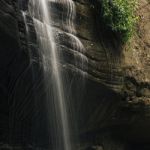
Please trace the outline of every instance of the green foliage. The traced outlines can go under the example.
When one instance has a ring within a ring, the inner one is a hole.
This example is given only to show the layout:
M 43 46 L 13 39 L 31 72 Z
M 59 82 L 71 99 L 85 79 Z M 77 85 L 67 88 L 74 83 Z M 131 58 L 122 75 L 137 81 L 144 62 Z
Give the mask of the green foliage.
M 118 33 L 122 35 L 122 42 L 127 42 L 130 38 L 134 30 L 134 27 L 137 20 L 137 18 L 135 14 L 135 12 L 137 8 L 137 0 L 101 0 L 101 2 L 102 18 L 106 26 L 110 28 L 113 31 Z

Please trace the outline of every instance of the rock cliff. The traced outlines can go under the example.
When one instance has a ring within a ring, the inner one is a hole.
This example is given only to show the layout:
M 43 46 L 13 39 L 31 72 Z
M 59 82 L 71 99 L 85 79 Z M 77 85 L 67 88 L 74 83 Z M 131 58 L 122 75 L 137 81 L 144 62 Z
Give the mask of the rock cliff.
M 76 112 L 75 116 L 77 120 L 80 133 L 80 137 L 82 142 L 81 149 L 95 145 L 97 149 L 103 146 L 104 150 L 111 150 L 112 146 L 117 150 L 124 150 L 127 146 L 129 150 L 141 146 L 143 150 L 149 147 L 150 132 L 148 129 L 150 125 L 150 79 L 149 75 L 150 71 L 150 44 L 149 29 L 150 17 L 149 15 L 150 5 L 148 0 L 140 0 L 138 13 L 140 21 L 137 27 L 137 33 L 131 41 L 130 46 L 121 46 L 114 34 L 103 30 L 103 26 L 99 16 L 99 1 L 83 0 L 74 0 L 77 14 L 75 22 L 75 26 L 77 30 L 77 35 L 83 44 L 86 50 L 84 54 L 88 59 L 87 66 L 82 71 L 86 74 L 85 79 L 85 89 L 82 90 L 84 97 L 80 98 L 77 93 L 81 92 L 78 87 L 81 76 L 76 70 L 73 60 L 72 48 L 66 35 L 64 30 L 60 26 L 60 16 L 61 11 L 60 7 L 56 7 L 58 13 L 51 14 L 55 20 L 53 25 L 60 34 L 60 38 L 65 37 L 57 44 L 64 52 L 67 63 L 62 62 L 62 70 L 70 79 L 75 75 L 76 79 L 72 81 L 72 88 L 74 99 L 73 103 Z M 45 91 L 43 83 L 43 74 L 40 63 L 40 57 L 38 54 L 37 37 L 33 21 L 30 15 L 26 14 L 26 23 L 20 9 L 26 10 L 28 1 L 23 1 L 20 3 L 16 0 L 1 0 L 0 3 L 0 76 L 0 96 L 1 100 L 0 111 L 0 115 L 1 119 L 0 124 L 0 140 L 2 144 L 19 145 L 31 147 L 46 147 L 50 144 L 48 140 L 48 127 L 46 111 Z M 29 30 L 27 35 L 26 26 L 27 25 Z M 33 71 L 37 73 L 33 77 Z M 32 59 L 29 58 L 32 54 Z

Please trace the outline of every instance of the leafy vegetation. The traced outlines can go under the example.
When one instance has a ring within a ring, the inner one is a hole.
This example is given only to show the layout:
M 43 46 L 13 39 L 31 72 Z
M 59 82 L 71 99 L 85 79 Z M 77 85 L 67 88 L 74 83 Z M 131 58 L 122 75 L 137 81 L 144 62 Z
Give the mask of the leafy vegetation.
M 106 26 L 110 28 L 111 30 L 120 34 L 122 38 L 123 39 L 121 39 L 124 43 L 128 41 L 133 33 L 136 21 L 137 21 L 137 17 L 135 14 L 135 12 L 137 8 L 137 0 L 101 0 L 101 10 L 102 18 Z

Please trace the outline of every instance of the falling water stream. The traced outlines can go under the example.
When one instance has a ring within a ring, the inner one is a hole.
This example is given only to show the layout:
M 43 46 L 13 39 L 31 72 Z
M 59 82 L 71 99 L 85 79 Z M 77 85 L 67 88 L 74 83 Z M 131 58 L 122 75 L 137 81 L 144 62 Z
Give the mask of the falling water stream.
M 53 101 L 49 103 L 54 105 L 50 108 L 53 109 L 53 122 L 51 118 L 52 129 L 53 134 L 51 138 L 53 146 L 51 147 L 55 150 L 71 150 L 76 149 L 73 141 L 71 136 L 73 135 L 70 123 L 70 118 L 68 110 L 70 109 L 67 103 L 68 99 L 65 87 L 65 82 L 62 73 L 61 64 L 60 60 L 62 59 L 62 52 L 58 48 L 56 42 L 56 33 L 54 29 L 53 24 L 52 14 L 54 14 L 53 9 L 53 4 L 58 4 L 65 7 L 65 15 L 62 15 L 62 20 L 60 25 L 63 29 L 63 31 L 70 39 L 74 53 L 74 54 L 78 53 L 74 57 L 78 56 L 81 60 L 80 62 L 76 61 L 74 65 L 78 65 L 80 69 L 82 68 L 84 60 L 87 61 L 83 54 L 84 48 L 82 44 L 79 39 L 75 35 L 76 33 L 74 25 L 74 19 L 76 14 L 75 11 L 75 3 L 71 0 L 29 0 L 29 14 L 32 16 L 37 36 L 38 43 L 42 60 L 42 63 L 45 76 L 45 85 L 50 84 L 51 87 L 47 87 L 47 97 L 48 101 Z M 71 97 L 69 100 L 70 101 Z
M 64 150 L 71 150 L 71 144 L 69 134 L 69 124 L 67 116 L 65 101 L 62 82 L 60 72 L 58 66 L 58 62 L 59 58 L 56 47 L 54 39 L 54 36 L 50 24 L 51 26 L 51 20 L 50 11 L 48 8 L 48 1 L 46 0 L 41 0 L 43 1 L 39 1 L 39 6 L 41 10 L 42 20 L 43 24 L 42 31 L 47 39 L 47 43 L 43 42 L 41 38 L 41 46 L 51 51 L 51 65 L 56 88 L 57 91 L 53 91 L 56 92 L 55 95 L 55 103 L 57 106 L 58 107 L 56 111 L 59 111 L 59 115 L 61 115 L 59 119 L 61 119 L 62 127 L 61 126 L 62 132 L 62 137 Z M 48 53 L 45 49 L 45 55 L 49 56 L 49 51 Z M 34 1 L 33 0 L 33 5 L 34 7 L 34 3 L 38 3 Z M 48 64 L 44 64 L 44 67 L 47 67 L 47 65 Z M 46 62 L 44 63 L 47 63 L 47 60 L 43 60 Z M 38 30 L 38 28 L 35 29 Z M 43 58 L 46 59 L 48 58 Z M 56 101 L 57 99 L 57 103 Z M 60 148 L 59 146 L 58 148 Z

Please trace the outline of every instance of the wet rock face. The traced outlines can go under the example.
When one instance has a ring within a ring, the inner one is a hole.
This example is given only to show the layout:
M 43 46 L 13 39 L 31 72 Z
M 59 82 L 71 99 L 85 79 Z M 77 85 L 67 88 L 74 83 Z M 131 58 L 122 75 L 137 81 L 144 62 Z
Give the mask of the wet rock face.
M 73 91 L 73 96 L 76 114 L 80 129 L 84 132 L 95 130 L 101 126 L 104 126 L 108 120 L 105 120 L 105 115 L 108 115 L 110 119 L 116 106 L 120 97 L 120 93 L 122 84 L 122 74 L 119 62 L 119 58 L 115 57 L 111 50 L 103 47 L 102 43 L 99 38 L 99 35 L 97 31 L 95 14 L 94 7 L 91 2 L 87 1 L 75 1 L 76 11 L 76 16 L 74 24 L 77 30 L 77 36 L 82 43 L 86 51 L 80 53 L 89 60 L 83 64 L 83 68 L 81 68 L 81 57 L 79 57 L 79 53 L 74 50 L 72 39 L 68 35 L 68 31 L 64 27 L 62 23 L 62 16 L 66 19 L 66 8 L 62 4 L 58 4 L 53 1 L 49 3 L 54 7 L 51 13 L 52 19 L 53 20 L 52 24 L 54 32 L 58 36 L 58 40 L 56 36 L 56 42 L 58 50 L 63 51 L 63 56 L 65 61 L 60 57 L 61 67 L 64 75 L 69 74 L 67 76 L 72 83 L 72 86 L 70 87 L 70 91 Z M 77 87 L 82 87 L 81 78 L 83 78 L 84 73 L 86 74 L 84 80 L 86 89 L 82 90 Z M 84 98 L 83 96 L 81 100 L 79 95 L 83 92 Z M 94 120 L 96 121 L 95 125 L 91 124 Z M 34 17 L 38 20 L 41 21 L 37 16 Z M 77 73 L 79 68 L 81 73 Z M 98 114 L 101 109 L 101 115 Z M 38 33 L 37 32 L 38 36 L 42 33 Z M 75 55 L 76 57 L 77 60 L 75 60 Z M 63 20 L 65 25 L 65 20 Z M 37 46 L 35 42 L 35 47 Z M 31 17 L 29 13 L 29 17 Z
M 1 119 L 0 128 L 0 132 L 1 136 L 0 139 L 3 141 L 7 140 L 9 136 L 8 137 L 9 130 L 8 132 L 9 127 L 9 123 L 8 125 L 9 119 L 9 114 L 8 97 L 9 89 L 8 91 L 9 81 L 9 76 L 8 72 L 10 65 L 14 59 L 16 54 L 17 54 L 17 41 L 18 43 L 17 38 L 18 33 L 17 26 L 17 20 L 15 16 L 15 12 L 13 6 L 11 5 L 11 1 L 4 1 L 2 0 L 0 3 L 0 27 L 0 100 L 1 98 L 0 107 L 0 113 Z M 16 36 L 16 37 L 14 36 L 15 34 Z
M 15 38 L 16 38 L 18 34 L 17 29 L 17 23 L 16 16 L 16 12 L 12 4 L 14 2 L 12 1 L 6 1 L 2 0 L 1 3 L 1 15 L 0 13 L 1 20 L 0 24 L 2 30 L 3 28 L 3 31 L 5 31 L 10 35 Z
M 44 145 L 45 147 L 49 144 L 48 137 L 48 124 L 47 122 L 48 118 L 46 110 L 45 93 L 46 90 L 43 84 L 43 76 L 41 66 L 40 68 L 40 59 L 37 53 L 37 44 L 34 26 L 31 16 L 26 17 L 30 27 L 28 37 L 25 28 L 25 23 L 19 9 L 19 5 L 23 9 L 27 9 L 22 7 L 25 1 L 19 4 L 15 1 L 6 1 L 2 0 L 0 3 L 0 8 L 1 12 L 0 17 L 1 18 L 0 23 L 1 38 L 0 43 L 0 96 L 2 98 L 0 108 L 0 115 L 3 121 L 0 124 L 1 141 L 5 143 L 22 144 L 28 144 L 26 143 L 36 144 L 40 146 Z M 74 103 L 76 113 L 76 117 L 80 131 L 86 132 L 99 129 L 99 125 L 104 126 L 107 121 L 103 116 L 111 114 L 116 105 L 115 101 L 119 96 L 114 91 L 119 90 L 120 75 L 114 76 L 110 76 L 111 71 L 110 68 L 114 68 L 111 64 L 104 49 L 103 49 L 96 36 L 97 36 L 94 27 L 93 13 L 88 2 L 82 1 L 82 3 L 76 2 L 77 14 L 76 24 L 77 34 L 82 42 L 86 50 L 84 55 L 89 58 L 88 65 L 88 69 L 86 68 L 87 75 L 85 79 L 86 81 L 86 90 L 83 90 L 85 97 L 81 99 L 78 93 L 82 91 L 79 88 L 79 82 L 82 74 L 77 74 L 72 60 L 71 45 L 67 39 L 58 44 L 58 48 L 64 49 L 64 54 L 67 59 L 67 65 L 72 67 L 67 67 L 62 71 L 69 75 L 69 80 L 72 81 L 72 85 L 71 90 L 73 91 Z M 55 23 L 59 22 L 59 17 L 55 17 Z M 33 57 L 33 61 L 31 66 L 30 53 Z M 56 31 L 61 29 L 61 26 L 56 26 Z M 65 37 L 64 30 L 60 34 Z M 76 73 L 76 80 L 72 80 L 72 79 Z M 39 59 L 39 61 L 34 62 L 34 58 Z M 33 75 L 33 70 L 37 73 Z M 102 113 L 98 114 L 100 110 Z
M 108 130 L 118 138 L 122 137 L 129 140 L 129 142 L 145 141 L 149 141 L 149 133 L 146 131 L 150 124 L 149 119 L 149 102 L 150 94 L 149 96 L 150 87 L 148 82 L 143 81 L 136 69 L 136 67 L 130 67 L 127 65 L 122 69 L 121 55 L 116 52 L 117 41 L 108 38 L 109 42 L 106 43 L 100 33 L 96 8 L 93 1 L 81 0 L 74 0 L 76 7 L 76 13 L 75 26 L 77 30 L 77 36 L 80 40 L 85 48 L 84 56 L 88 58 L 86 66 L 80 69 L 86 73 L 84 81 L 86 89 L 82 90 L 80 85 L 82 75 L 76 71 L 76 67 L 74 61 L 74 57 L 72 52 L 73 48 L 69 38 L 66 33 L 66 30 L 61 27 L 61 20 L 62 6 L 56 6 L 52 16 L 54 20 L 53 26 L 55 31 L 59 33 L 59 42 L 57 42 L 58 49 L 62 50 L 66 61 L 61 60 L 62 72 L 67 75 L 69 81 L 72 81 L 72 86 L 70 90 L 73 91 L 73 102 L 79 129 L 81 133 L 81 137 L 85 135 L 85 133 L 94 136 L 98 134 L 98 131 Z M 32 17 L 28 13 L 27 18 L 27 25 L 29 28 L 28 36 L 25 27 L 25 23 L 19 9 L 27 10 L 27 1 L 19 1 L 19 3 L 12 0 L 1 0 L 0 3 L 0 72 L 0 117 L 2 118 L 0 124 L 0 140 L 6 143 L 8 142 L 23 144 L 31 143 L 31 145 L 46 146 L 49 144 L 48 129 L 48 118 L 46 109 L 45 92 L 46 90 L 43 84 L 43 71 L 41 67 L 41 61 L 39 56 L 35 29 Z M 106 142 L 110 141 L 106 139 L 105 144 L 106 150 L 111 149 Z M 80 98 L 79 93 L 83 93 L 84 97 Z M 30 60 L 29 54 L 33 56 L 33 60 Z M 33 75 L 33 70 L 37 73 Z M 81 62 L 79 58 L 77 62 Z M 142 131 L 139 132 L 139 127 Z M 129 55 L 126 53 L 125 57 Z M 118 143 L 123 147 L 122 144 Z
M 35 137 L 41 135 L 41 140 L 40 138 L 41 143 L 48 143 L 48 138 L 45 136 L 47 132 L 47 127 L 42 126 L 37 118 L 42 118 L 42 123 L 46 125 L 46 117 L 44 111 L 40 111 L 40 114 L 37 113 L 39 109 L 45 110 L 44 101 L 40 103 L 40 108 L 38 108 L 39 103 L 38 100 L 40 99 L 44 99 L 44 90 L 42 87 L 43 84 L 42 79 L 42 74 L 40 68 L 37 64 L 33 65 L 37 68 L 36 70 L 36 74 L 33 81 L 32 68 L 30 64 L 29 53 L 25 28 L 25 24 L 21 13 L 19 9 L 18 2 L 13 0 L 5 1 L 1 0 L 0 3 L 0 12 L 1 10 L 0 17 L 0 100 L 1 98 L 0 107 L 0 119 L 1 117 L 0 125 L 0 140 L 2 144 L 8 143 L 18 145 L 20 145 L 33 142 Z M 34 92 L 41 93 L 36 96 Z M 37 87 L 35 91 L 34 85 Z M 33 105 L 37 107 L 32 108 Z M 39 130 L 38 134 L 35 132 Z M 44 130 L 40 131 L 40 129 L 41 128 Z M 37 101 L 38 105 L 35 104 Z M 42 133 L 44 136 L 43 138 Z M 47 140 L 46 142 L 45 137 Z M 43 91 L 40 90 L 43 89 Z

